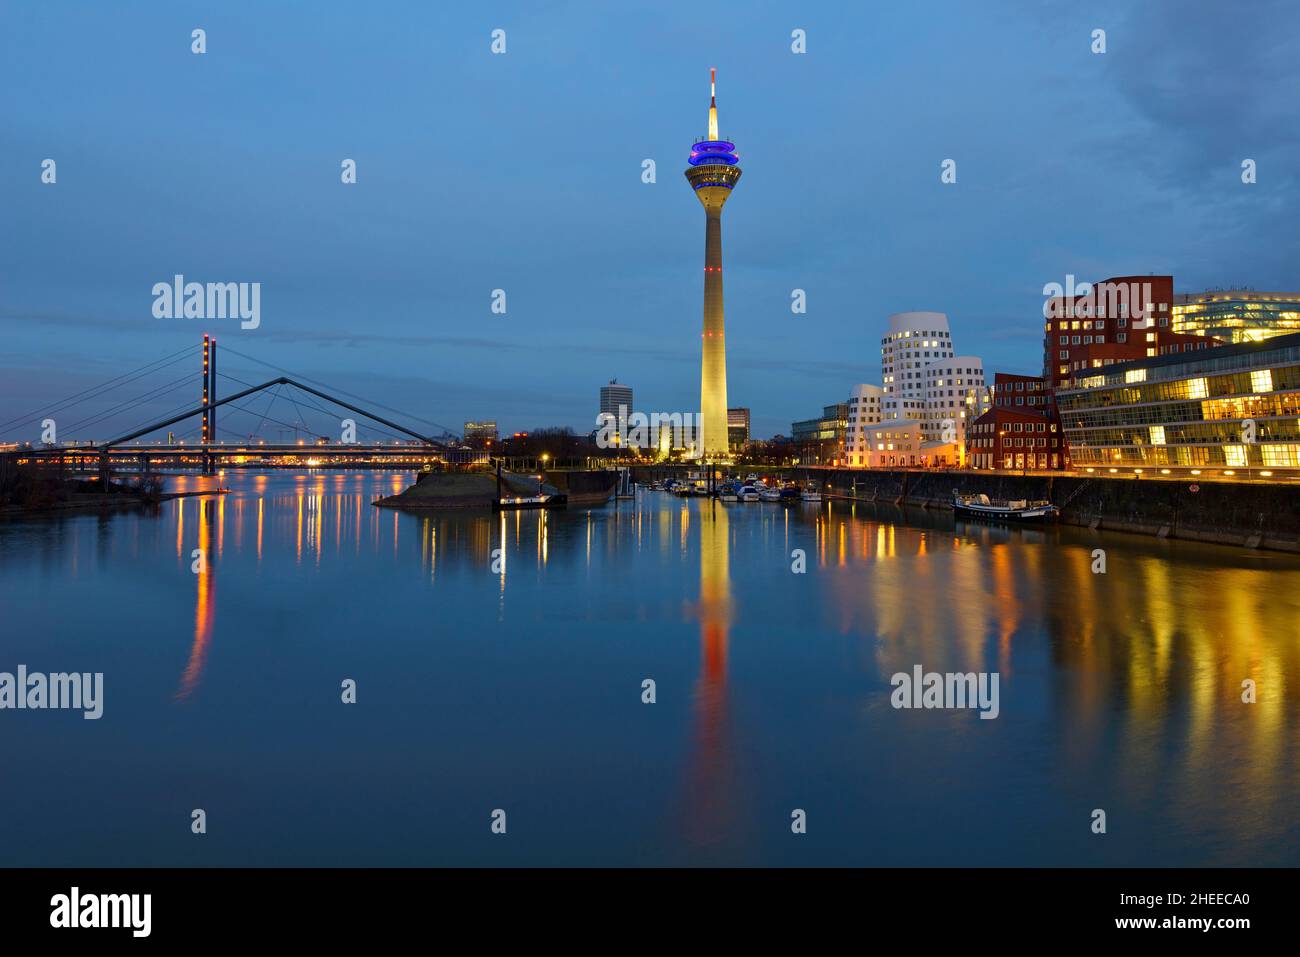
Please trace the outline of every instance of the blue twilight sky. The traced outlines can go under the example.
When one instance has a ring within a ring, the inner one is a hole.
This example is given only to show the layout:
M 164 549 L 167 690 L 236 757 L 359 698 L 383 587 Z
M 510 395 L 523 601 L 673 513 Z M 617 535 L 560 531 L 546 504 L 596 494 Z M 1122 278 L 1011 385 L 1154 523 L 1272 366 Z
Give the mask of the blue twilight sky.
M 949 313 L 957 350 L 982 355 L 989 370 L 1039 371 L 1043 284 L 1119 274 L 1172 273 L 1179 292 L 1228 285 L 1299 290 L 1300 8 L 1292 2 L 932 2 L 928 3 L 690 2 L 45 2 L 7 0 L 0 8 L 0 422 L 195 343 L 205 330 L 236 350 L 458 430 L 465 418 L 496 417 L 505 431 L 557 424 L 594 428 L 598 386 L 617 376 L 645 412 L 697 409 L 704 217 L 681 174 L 692 140 L 706 131 L 708 67 L 718 67 L 722 132 L 736 141 L 745 173 L 724 216 L 730 405 L 751 406 L 757 436 L 783 432 L 864 381 L 879 382 L 879 340 L 890 312 L 925 308 Z M 153 318 L 151 287 L 179 272 L 191 280 L 261 282 L 261 324 Z M 105 437 L 186 401 L 184 388 L 63 439 Z M 66 415 L 75 421 L 184 375 L 176 365 Z M 270 377 L 266 369 L 228 354 L 220 370 L 251 382 Z M 35 424 L 0 430 L 0 439 L 38 438 Z M 358 161 L 358 184 L 339 183 L 343 158 Z M 807 290 L 807 315 L 790 313 L 792 289 Z M 1241 184 L 1242 159 L 1258 162 L 1258 184 Z M 57 160 L 57 184 L 40 183 L 42 159 Z M 957 184 L 940 184 L 943 159 L 957 160 Z M 190 53 L 193 28 L 207 30 L 207 53 Z M 507 315 L 489 311 L 495 288 L 507 291 Z M 506 54 L 490 53 L 492 29 L 506 30 Z M 1106 53 L 1091 53 L 1091 30 L 1106 29 Z M 807 53 L 791 53 L 793 29 L 807 31 Z M 643 159 L 657 161 L 658 182 L 641 182 Z

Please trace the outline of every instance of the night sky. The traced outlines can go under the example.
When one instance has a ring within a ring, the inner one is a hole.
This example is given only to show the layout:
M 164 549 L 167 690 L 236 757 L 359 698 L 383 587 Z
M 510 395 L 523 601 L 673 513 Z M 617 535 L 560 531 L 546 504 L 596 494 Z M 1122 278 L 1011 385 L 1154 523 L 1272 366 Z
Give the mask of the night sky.
M 641 411 L 694 411 L 698 406 L 704 215 L 681 174 L 693 139 L 706 133 L 709 67 L 716 67 L 722 134 L 735 140 L 745 173 L 723 216 L 730 404 L 752 407 L 755 435 L 776 434 L 879 377 L 879 344 L 889 313 L 917 308 L 947 312 L 958 352 L 982 355 L 987 371 L 1040 372 L 1043 284 L 1127 274 L 1173 273 L 1177 292 L 1224 286 L 1300 290 L 1300 57 L 1300 7 L 1293 3 L 1022 3 L 184 3 L 4 3 L 0 13 L 0 421 L 12 418 L 196 342 L 205 330 L 239 351 L 457 430 L 466 418 L 496 418 L 505 432 L 555 424 L 594 429 L 598 387 L 614 376 L 633 387 Z M 179 272 L 192 281 L 262 283 L 261 327 L 242 331 L 233 320 L 154 319 L 151 287 Z M 99 403 L 103 409 L 184 373 L 175 367 Z M 272 373 L 232 354 L 220 370 L 256 382 Z M 83 440 L 148 419 L 146 407 L 107 419 Z M 7 441 L 39 438 L 35 425 L 0 431 Z M 808 314 L 791 314 L 791 290 L 807 290 Z M 339 182 L 344 158 L 357 160 L 357 185 Z M 941 162 L 957 160 L 957 184 L 940 183 Z M 207 53 L 191 53 L 193 28 L 207 30 Z M 43 159 L 57 160 L 57 184 L 41 183 Z M 1240 182 L 1244 158 L 1257 161 L 1258 183 Z M 493 29 L 506 30 L 506 54 L 490 52 Z M 491 293 L 506 290 L 507 314 L 491 313 Z M 790 51 L 794 29 L 806 30 L 807 53 Z M 157 413 L 186 400 L 184 391 L 159 398 Z M 1091 52 L 1093 29 L 1106 30 L 1106 53 Z M 657 183 L 642 183 L 644 159 L 657 162 Z

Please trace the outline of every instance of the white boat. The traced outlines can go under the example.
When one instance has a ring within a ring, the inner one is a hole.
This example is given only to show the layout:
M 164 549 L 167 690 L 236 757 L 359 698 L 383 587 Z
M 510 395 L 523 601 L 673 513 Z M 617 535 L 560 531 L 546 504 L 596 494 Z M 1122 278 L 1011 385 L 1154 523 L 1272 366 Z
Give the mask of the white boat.
M 765 488 L 759 490 L 759 497 L 761 502 L 779 502 L 781 499 L 781 490 L 778 488 Z
M 1048 500 L 991 500 L 987 494 L 963 495 L 954 490 L 953 507 L 955 514 L 961 517 L 998 521 L 1033 522 L 1042 522 L 1057 519 L 1060 510 Z
M 728 488 L 719 492 L 718 498 L 721 502 L 730 503 L 734 503 L 739 501 L 739 494 L 733 489 Z
M 800 497 L 803 502 L 821 502 L 821 491 L 811 484 L 801 490 Z
M 563 494 L 541 494 L 533 496 L 522 496 L 504 497 L 497 500 L 492 507 L 497 510 L 521 510 L 543 508 L 561 507 L 567 505 L 567 496 Z
M 751 485 L 744 485 L 739 491 L 739 497 L 742 502 L 756 502 L 760 500 L 760 496 L 758 490 Z

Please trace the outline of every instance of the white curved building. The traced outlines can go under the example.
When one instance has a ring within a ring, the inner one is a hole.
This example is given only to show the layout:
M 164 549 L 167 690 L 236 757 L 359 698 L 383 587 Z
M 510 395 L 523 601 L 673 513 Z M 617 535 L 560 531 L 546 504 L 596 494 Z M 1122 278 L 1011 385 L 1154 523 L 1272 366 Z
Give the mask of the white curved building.
M 883 418 L 920 418 L 916 413 L 923 409 L 926 390 L 924 368 L 932 362 L 952 357 L 953 348 L 946 314 L 938 312 L 917 311 L 894 314 L 889 317 L 889 334 L 881 340 L 882 384 L 884 391 Z
M 874 422 L 864 414 L 851 425 L 846 448 L 850 465 L 891 464 L 878 462 L 871 452 L 892 451 L 871 434 L 881 428 L 896 433 L 904 423 L 919 423 L 921 441 L 931 448 L 915 451 L 932 453 L 913 463 L 910 456 L 896 459 L 894 464 L 962 464 L 966 425 L 990 407 L 981 358 L 956 354 L 946 313 L 914 310 L 889 316 L 889 334 L 881 340 L 882 382 L 878 417 Z M 865 394 L 857 393 L 866 413 Z M 955 447 L 949 451 L 938 445 Z

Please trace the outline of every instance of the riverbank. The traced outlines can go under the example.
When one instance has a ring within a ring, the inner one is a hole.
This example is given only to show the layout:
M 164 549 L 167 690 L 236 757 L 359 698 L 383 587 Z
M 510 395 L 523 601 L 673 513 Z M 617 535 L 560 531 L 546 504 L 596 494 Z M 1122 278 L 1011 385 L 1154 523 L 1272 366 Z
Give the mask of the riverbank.
M 55 514 L 59 515 L 122 510 L 153 506 L 175 499 L 227 494 L 228 489 L 218 489 L 144 495 L 129 492 L 105 493 L 101 491 L 75 494 L 66 499 L 39 505 L 28 505 L 16 504 L 0 505 L 0 518 L 21 518 Z
M 805 468 L 766 469 L 741 466 L 736 471 L 758 471 L 796 481 L 819 483 L 826 497 L 950 510 L 953 490 L 966 494 L 985 493 L 996 499 L 1048 499 L 1060 507 L 1060 522 L 1095 529 L 1300 554 L 1300 490 L 1286 484 L 1211 482 L 1147 478 L 1116 478 L 1069 474 L 1016 474 L 969 471 L 900 471 Z M 635 470 L 639 482 L 681 473 L 682 469 L 648 468 Z

